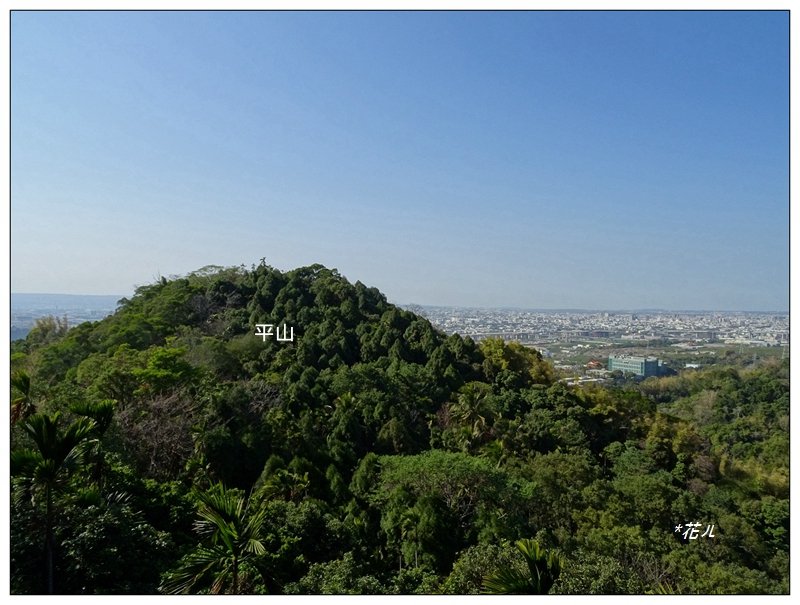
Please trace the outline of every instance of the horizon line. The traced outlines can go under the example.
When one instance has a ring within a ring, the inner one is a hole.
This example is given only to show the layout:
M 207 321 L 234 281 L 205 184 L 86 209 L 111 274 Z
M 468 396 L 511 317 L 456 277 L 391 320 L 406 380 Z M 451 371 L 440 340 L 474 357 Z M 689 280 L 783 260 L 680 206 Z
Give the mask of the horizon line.
M 408 303 L 390 303 L 402 308 L 413 307 L 444 308 L 478 310 L 514 310 L 521 311 L 554 312 L 593 313 L 601 312 L 612 313 L 656 313 L 660 312 L 679 313 L 750 313 L 773 314 L 789 314 L 791 310 L 735 309 L 693 309 L 685 308 L 675 309 L 646 307 L 638 308 L 586 308 L 563 306 L 565 307 L 529 307 L 514 305 L 477 306 L 472 305 L 435 304 L 410 302 Z M 16 295 L 82 297 L 108 297 L 127 298 L 136 294 L 125 295 L 121 294 L 84 294 L 41 292 L 9 292 L 12 296 Z
M 395 303 L 400 307 L 444 308 L 478 310 L 515 310 L 520 311 L 559 312 L 593 313 L 601 312 L 608 313 L 658 313 L 662 312 L 675 313 L 736 313 L 789 314 L 790 310 L 729 309 L 693 309 L 685 308 L 675 309 L 644 307 L 640 308 L 590 308 L 568 307 L 528 307 L 507 305 L 501 306 L 483 306 L 407 303 Z

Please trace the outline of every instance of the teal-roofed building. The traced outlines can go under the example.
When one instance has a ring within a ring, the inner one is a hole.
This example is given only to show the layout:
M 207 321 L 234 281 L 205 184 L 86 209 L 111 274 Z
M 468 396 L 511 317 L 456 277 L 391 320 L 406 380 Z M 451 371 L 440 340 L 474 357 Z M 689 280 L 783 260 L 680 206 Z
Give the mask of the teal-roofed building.
M 617 356 L 611 355 L 608 361 L 608 371 L 618 370 L 624 372 L 630 372 L 639 376 L 647 377 L 660 375 L 661 362 L 656 357 L 624 356 Z

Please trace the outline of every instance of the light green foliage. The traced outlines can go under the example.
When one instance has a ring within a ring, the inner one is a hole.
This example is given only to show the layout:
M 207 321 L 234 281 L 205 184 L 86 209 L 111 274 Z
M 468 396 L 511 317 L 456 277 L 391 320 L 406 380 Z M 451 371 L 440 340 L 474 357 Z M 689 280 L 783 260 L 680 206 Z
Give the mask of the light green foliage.
M 153 592 L 160 576 L 164 589 L 202 592 L 299 593 L 478 593 L 487 574 L 517 590 L 542 590 L 548 558 L 538 551 L 561 553 L 560 574 L 550 593 L 788 593 L 789 495 L 789 361 L 770 360 L 737 367 L 716 366 L 673 376 L 582 388 L 558 383 L 553 368 L 536 350 L 493 338 L 480 342 L 440 332 L 421 316 L 390 304 L 377 289 L 346 281 L 336 270 L 314 265 L 282 273 L 263 262 L 249 269 L 209 267 L 142 287 L 109 318 L 69 329 L 54 317 L 41 323 L 26 340 L 12 343 L 12 567 L 12 591 L 46 593 L 48 574 L 64 592 Z M 718 537 L 687 542 L 673 532 L 674 525 L 692 521 L 715 525 Z M 294 342 L 264 341 L 254 334 L 257 322 L 295 327 Z M 518 550 L 513 543 L 529 535 L 539 544 Z M 194 509 L 201 510 L 202 537 L 193 530 Z
M 555 380 L 555 374 L 551 365 L 542 358 L 541 354 L 537 351 L 514 342 L 506 343 L 500 338 L 489 338 L 481 341 L 480 349 L 484 356 L 483 371 L 487 378 L 496 385 L 501 385 L 507 388 L 522 388 L 535 384 L 552 384 Z
M 183 359 L 187 350 L 180 348 L 157 347 L 149 352 L 145 367 L 134 369 L 133 373 L 140 385 L 136 393 L 140 395 L 148 395 L 161 394 L 169 390 L 173 390 L 179 386 L 189 384 L 199 377 L 199 372 L 190 364 Z
M 66 316 L 62 318 L 52 316 L 40 317 L 35 321 L 34 326 L 28 334 L 26 339 L 31 346 L 38 346 L 51 343 L 61 339 L 68 332 L 68 321 Z
M 671 565 L 670 574 L 673 580 L 670 584 L 678 594 L 706 594 L 710 595 L 723 594 L 733 595 L 738 594 L 779 594 L 785 592 L 785 587 L 770 581 L 766 573 L 725 562 L 708 562 L 697 552 L 682 552 L 675 550 L 664 558 Z
M 58 339 L 44 344 L 32 350 L 30 357 L 31 364 L 33 368 L 32 377 L 34 384 L 49 386 L 55 385 L 66 378 L 70 378 L 71 371 L 87 356 L 93 351 L 91 340 L 92 326 L 88 322 L 75 327 Z
M 144 366 L 144 354 L 134 350 L 127 344 L 122 344 L 112 351 L 104 353 L 94 353 L 82 361 L 78 367 L 76 376 L 77 382 L 86 388 L 88 394 L 94 399 L 109 399 L 115 401 L 122 407 L 129 405 L 134 399 L 140 383 L 134 371 L 140 371 Z

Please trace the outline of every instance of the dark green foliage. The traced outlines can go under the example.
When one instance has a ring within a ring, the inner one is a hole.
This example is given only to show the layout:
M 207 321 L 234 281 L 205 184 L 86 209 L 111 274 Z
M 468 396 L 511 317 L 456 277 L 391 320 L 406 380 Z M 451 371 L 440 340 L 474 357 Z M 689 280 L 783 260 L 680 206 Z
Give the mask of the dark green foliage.
M 493 338 L 477 343 L 438 331 L 424 318 L 390 304 L 380 292 L 317 264 L 284 273 L 262 262 L 255 267 L 211 267 L 142 287 L 109 318 L 67 330 L 65 322 L 50 317 L 12 348 L 12 415 L 11 586 L 14 593 L 152 593 L 158 591 L 268 593 L 408 594 L 504 592 L 599 593 L 788 593 L 789 513 L 789 361 L 715 368 L 637 382 L 620 380 L 617 387 L 569 387 L 557 381 L 554 369 L 535 349 Z M 715 526 L 716 537 L 685 541 L 673 528 L 692 521 Z M 292 342 L 255 336 L 255 325 L 294 326 Z
M 442 589 L 443 594 L 479 594 L 483 592 L 484 580 L 487 576 L 491 576 L 502 568 L 515 568 L 523 572 L 525 567 L 518 550 L 505 540 L 498 544 L 478 544 L 470 547 L 461 552 L 454 564 L 451 572 L 445 580 Z
M 484 591 L 491 594 L 548 594 L 553 585 L 560 575 L 563 563 L 561 557 L 557 553 L 543 549 L 535 540 L 523 539 L 516 542 L 515 546 L 523 556 L 527 568 L 524 572 L 513 566 L 502 567 L 484 579 Z
M 582 509 L 585 505 L 583 490 L 598 477 L 598 469 L 595 461 L 586 450 L 574 453 L 568 453 L 557 451 L 538 455 L 527 465 L 522 467 L 521 471 L 527 480 L 531 481 L 537 488 L 536 493 L 538 506 L 531 511 L 531 520 L 536 529 L 546 529 L 553 532 L 558 531 L 561 536 L 571 535 L 574 530 L 573 513 Z
M 29 374 L 23 370 L 19 370 L 11 375 L 11 386 L 12 390 L 11 407 L 11 420 L 12 424 L 26 419 L 36 411 L 35 405 L 32 399 L 31 379 Z
M 268 457 L 278 448 L 273 448 L 282 442 L 284 428 L 278 420 L 280 397 L 277 389 L 260 380 L 247 383 L 224 383 L 206 391 L 207 403 L 202 421 L 202 429 L 197 436 L 196 444 L 203 457 L 211 477 L 244 489 L 250 488 L 258 478 Z
M 44 520 L 45 535 L 44 542 L 47 588 L 48 594 L 53 594 L 55 589 L 55 553 L 54 522 L 56 513 L 54 500 L 60 491 L 64 490 L 71 475 L 79 466 L 90 443 L 90 436 L 96 425 L 91 419 L 81 418 L 70 424 L 63 432 L 60 428 L 60 412 L 53 415 L 36 414 L 28 418 L 21 426 L 35 446 L 29 449 L 18 449 L 11 452 L 10 465 L 17 499 L 30 495 L 33 507 L 40 508 L 44 505 Z
M 399 456 L 365 457 L 355 475 L 351 488 L 354 494 L 365 501 L 379 513 L 380 525 L 388 551 L 396 553 L 399 569 L 405 566 L 422 567 L 442 572 L 452 565 L 455 553 L 478 540 L 490 540 L 507 536 L 515 525 L 525 526 L 525 520 L 534 506 L 534 486 L 493 467 L 488 461 L 463 454 L 434 450 L 415 456 Z
M 641 594 L 645 592 L 646 588 L 642 578 L 632 569 L 622 564 L 618 559 L 611 556 L 595 554 L 578 549 L 572 555 L 564 559 L 562 571 L 551 592 L 555 594 Z
M 43 517 L 40 512 L 40 506 L 32 506 L 31 502 L 21 497 L 12 497 L 10 505 L 10 586 L 11 594 L 43 594 L 47 592 L 47 561 L 44 546 L 45 540 L 45 531 Z
M 12 452 L 11 459 L 11 474 L 28 482 L 30 487 L 34 489 L 41 487 L 47 491 L 51 491 L 61 486 L 80 463 L 88 442 L 89 435 L 96 426 L 92 420 L 84 418 L 75 421 L 63 431 L 59 428 L 61 415 L 57 413 L 53 415 L 39 414 L 31 416 L 23 425 L 23 429 L 36 447 L 29 449 L 19 449 Z
M 141 512 L 132 508 L 131 499 L 120 494 L 113 494 L 106 498 L 99 498 L 89 503 L 77 503 L 64 509 L 56 530 L 56 537 L 60 544 L 61 556 L 59 589 L 63 593 L 126 594 L 154 593 L 159 583 L 161 571 L 172 562 L 171 551 L 172 544 L 169 532 L 156 530 L 146 522 Z
M 175 569 L 166 574 L 160 588 L 162 592 L 175 594 L 195 592 L 199 589 L 207 589 L 214 594 L 226 593 L 239 594 L 241 588 L 246 587 L 249 593 L 262 583 L 256 561 L 267 552 L 263 543 L 263 528 L 266 510 L 252 506 L 250 501 L 234 490 L 226 490 L 220 483 L 207 491 L 197 494 L 199 519 L 195 524 L 195 530 L 203 542 L 183 558 Z
M 264 527 L 264 543 L 266 550 L 262 563 L 269 592 L 280 592 L 284 587 L 304 574 L 314 565 L 337 558 L 347 546 L 347 536 L 342 523 L 324 503 L 310 498 L 299 502 L 289 502 L 282 500 L 264 501 L 261 505 L 266 512 Z
M 348 552 L 343 555 L 342 559 L 312 565 L 309 571 L 297 582 L 286 587 L 286 593 L 291 594 L 383 594 L 387 592 L 386 588 L 375 577 L 365 573 L 362 566 L 357 563 L 352 553 Z

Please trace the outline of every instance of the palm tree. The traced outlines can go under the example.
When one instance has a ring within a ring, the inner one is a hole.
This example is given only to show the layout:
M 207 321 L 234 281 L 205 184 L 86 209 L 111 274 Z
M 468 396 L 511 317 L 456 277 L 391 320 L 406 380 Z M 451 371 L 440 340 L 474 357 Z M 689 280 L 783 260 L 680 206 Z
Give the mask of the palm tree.
M 18 421 L 26 419 L 34 413 L 36 409 L 31 397 L 31 382 L 30 375 L 23 370 L 18 370 L 11 377 L 12 394 L 15 389 L 18 395 L 12 399 L 12 413 L 11 418 L 12 424 L 16 424 Z
M 100 444 L 101 439 L 110 426 L 113 419 L 115 403 L 111 400 L 105 400 L 98 403 L 86 402 L 78 402 L 71 405 L 70 410 L 79 416 L 91 419 L 94 423 L 92 434 L 95 438 L 93 446 L 86 451 L 87 463 L 93 466 L 92 478 L 97 485 L 101 485 L 102 481 L 104 462 L 104 458 Z
M 62 433 L 59 429 L 60 412 L 52 415 L 38 414 L 30 416 L 21 427 L 36 445 L 35 449 L 23 449 L 12 451 L 10 460 L 12 476 L 17 478 L 17 497 L 29 492 L 35 501 L 39 493 L 43 493 L 45 504 L 45 545 L 48 593 L 53 595 L 54 583 L 54 571 L 53 558 L 54 548 L 53 525 L 53 497 L 55 492 L 63 487 L 71 474 L 81 463 L 86 449 L 92 442 L 89 438 L 95 426 L 95 422 L 87 418 L 81 418 L 75 421 Z
M 114 402 L 111 400 L 104 400 L 98 403 L 82 402 L 74 403 L 70 406 L 70 410 L 76 414 L 83 417 L 89 418 L 96 423 L 95 431 L 97 436 L 101 437 L 109 427 L 113 418 L 114 410 Z
M 229 585 L 231 594 L 239 594 L 241 579 L 257 573 L 253 560 L 266 552 L 261 536 L 265 517 L 265 509 L 253 510 L 251 500 L 243 498 L 237 490 L 227 490 L 219 483 L 204 493 L 197 494 L 200 501 L 198 512 L 200 519 L 195 522 L 195 530 L 207 541 L 207 545 L 200 545 L 182 559 L 178 569 L 167 574 L 160 589 L 164 592 L 175 594 L 187 594 L 196 586 L 211 580 L 210 590 L 214 594 L 223 593 Z
M 484 578 L 483 589 L 486 594 L 547 594 L 560 574 L 562 563 L 561 557 L 556 552 L 544 550 L 535 540 L 523 539 L 516 542 L 516 547 L 522 554 L 528 567 L 527 571 L 511 567 L 501 569 L 490 576 Z
M 471 440 L 480 440 L 488 430 L 488 421 L 492 419 L 493 413 L 488 398 L 491 393 L 491 387 L 487 384 L 479 382 L 469 382 L 461 387 L 456 401 L 449 404 L 449 412 L 460 424 L 465 425 L 470 429 Z

